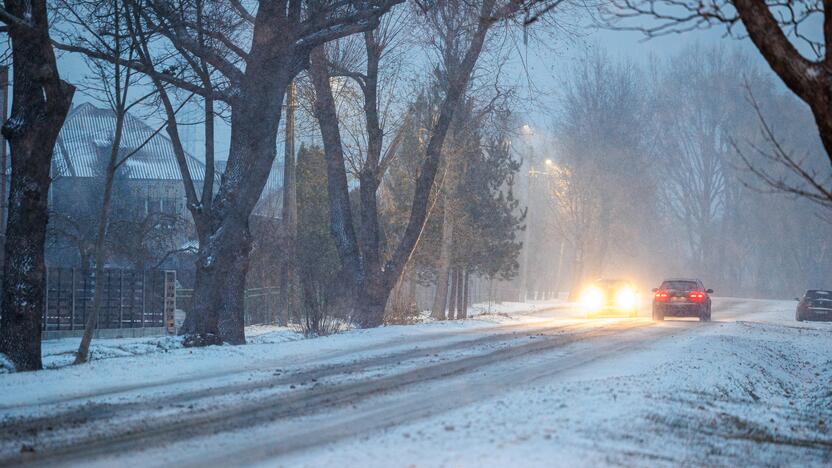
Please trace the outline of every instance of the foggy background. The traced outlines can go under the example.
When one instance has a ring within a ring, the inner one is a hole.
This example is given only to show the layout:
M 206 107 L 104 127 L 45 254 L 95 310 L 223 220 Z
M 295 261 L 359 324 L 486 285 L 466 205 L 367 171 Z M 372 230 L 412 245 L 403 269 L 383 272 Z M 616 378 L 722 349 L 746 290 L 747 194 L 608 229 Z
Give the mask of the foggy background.
M 499 65 L 498 85 L 513 95 L 504 103 L 511 111 L 511 152 L 521 164 L 515 175 L 513 194 L 528 210 L 516 238 L 522 245 L 514 272 L 501 280 L 499 298 L 533 298 L 573 291 L 586 281 L 602 277 L 628 277 L 646 290 L 668 276 L 700 277 L 717 295 L 790 298 L 811 287 L 822 287 L 832 274 L 832 226 L 829 214 L 807 200 L 770 192 L 744 165 L 741 154 L 754 161 L 770 143 L 763 134 L 761 119 L 750 102 L 752 97 L 781 142 L 807 160 L 825 159 L 809 109 L 786 89 L 747 40 L 726 39 L 720 28 L 647 40 L 638 32 L 604 30 L 587 12 L 575 11 L 553 31 L 510 34 L 489 58 Z M 180 129 L 185 150 L 202 159 L 204 140 L 200 105 L 194 101 L 182 108 Z M 395 87 L 405 93 L 429 72 L 427 52 L 413 48 L 400 60 L 415 78 L 401 78 Z M 301 103 L 295 145 L 320 145 L 320 136 L 310 110 Z M 69 82 L 82 82 L 91 76 L 85 61 L 77 55 L 61 53 L 59 64 Z M 215 137 L 218 161 L 228 158 L 229 125 L 218 119 Z M 282 185 L 282 130 L 272 174 L 274 189 Z M 149 107 L 132 110 L 152 127 L 161 122 L 155 109 Z M 75 95 L 74 105 L 101 102 L 93 90 Z M 255 266 L 248 282 L 265 286 L 274 282 Z M 429 273 L 421 283 L 420 303 L 424 307 L 431 293 Z M 483 282 L 473 289 L 479 300 L 494 294 Z M 71 262 L 52 249 L 51 262 Z M 277 200 L 271 207 L 279 217 Z

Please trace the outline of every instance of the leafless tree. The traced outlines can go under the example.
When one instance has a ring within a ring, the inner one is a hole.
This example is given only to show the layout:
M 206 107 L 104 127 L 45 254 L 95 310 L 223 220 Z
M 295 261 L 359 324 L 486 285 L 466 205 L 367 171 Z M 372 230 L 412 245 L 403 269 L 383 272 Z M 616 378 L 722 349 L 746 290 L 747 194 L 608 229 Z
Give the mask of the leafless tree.
M 66 21 L 89 34 L 75 34 L 79 44 L 85 47 L 106 49 L 110 51 L 114 60 L 110 62 L 87 57 L 87 64 L 93 72 L 93 92 L 100 99 L 105 100 L 114 113 L 115 123 L 109 145 L 109 155 L 103 173 L 103 195 L 97 222 L 94 251 L 95 278 L 103 277 L 107 251 L 106 247 L 107 231 L 110 220 L 114 179 L 119 168 L 133 154 L 125 154 L 122 142 L 128 111 L 147 97 L 146 95 L 130 101 L 130 93 L 137 80 L 137 73 L 122 63 L 132 61 L 136 50 L 126 33 L 125 18 L 128 12 L 125 0 L 88 0 L 71 3 L 62 2 Z M 96 325 L 103 295 L 103 288 L 95 288 L 93 308 L 86 321 L 84 332 L 75 360 L 76 364 L 87 362 L 89 348 Z
M 830 164 L 832 168 L 832 3 L 809 0 L 790 1 L 732 0 L 613 0 L 608 13 L 616 27 L 638 30 L 651 37 L 712 27 L 716 25 L 724 26 L 729 34 L 748 37 L 783 83 L 810 107 Z M 805 188 L 783 187 L 778 180 L 765 177 L 766 167 L 754 167 L 764 181 L 776 189 L 783 189 L 793 194 L 804 192 L 813 200 L 826 196 L 832 189 L 825 174 L 812 175 L 810 160 L 795 166 L 796 160 L 789 162 L 784 153 L 775 149 L 769 161 L 779 165 L 784 164 L 797 173 L 806 184 Z M 648 17 L 654 21 L 646 26 L 636 22 Z M 801 47 L 809 53 L 800 53 Z
M 609 268 L 616 254 L 630 252 L 635 239 L 642 233 L 629 229 L 635 220 L 644 219 L 648 204 L 654 192 L 643 127 L 647 116 L 641 74 L 631 63 L 613 61 L 600 52 L 588 54 L 574 69 L 570 79 L 563 86 L 562 110 L 556 121 L 557 150 L 552 160 L 544 169 L 551 197 L 553 226 L 558 234 L 571 246 L 573 287 L 580 287 L 583 280 L 610 273 Z
M 731 209 L 728 205 L 734 179 L 732 138 L 741 138 L 749 135 L 750 110 L 740 95 L 740 77 L 744 76 L 759 89 L 765 89 L 765 81 L 760 70 L 749 63 L 748 57 L 738 53 L 730 53 L 719 47 L 690 46 L 666 62 L 652 88 L 656 89 L 654 123 L 656 129 L 654 157 L 662 175 L 659 190 L 662 202 L 660 209 L 667 217 L 684 226 L 684 232 L 695 271 L 715 272 L 719 263 L 720 252 L 715 248 L 727 211 Z
M 320 48 L 312 53 L 310 71 L 316 91 L 315 111 L 320 125 L 326 154 L 331 202 L 331 225 L 343 266 L 346 284 L 350 285 L 353 306 L 357 312 L 355 319 L 362 327 L 373 327 L 382 323 L 385 306 L 391 290 L 398 281 L 414 249 L 426 221 L 433 184 L 440 165 L 442 149 L 455 112 L 464 97 L 472 73 L 485 43 L 489 30 L 499 21 L 514 17 L 523 7 L 523 3 L 513 2 L 499 3 L 495 0 L 472 2 L 445 0 L 432 3 L 425 15 L 426 21 L 441 24 L 446 15 L 460 11 L 467 20 L 459 35 L 448 38 L 447 59 L 441 60 L 446 87 L 433 125 L 429 128 L 425 155 L 417 180 L 407 226 L 388 260 L 382 264 L 377 244 L 367 233 L 377 232 L 377 212 L 375 196 L 379 181 L 375 161 L 364 165 L 368 168 L 364 181 L 360 178 L 363 210 L 359 232 L 366 242 L 361 243 L 355 233 L 349 197 L 342 139 L 338 119 L 325 52 Z M 377 131 L 377 126 L 370 124 L 369 131 Z
M 44 249 L 48 219 L 48 198 L 52 152 L 59 132 L 70 107 L 75 88 L 61 79 L 51 41 L 47 2 L 43 0 L 6 0 L 0 11 L 0 20 L 4 25 L 1 29 L 10 39 L 12 52 L 13 82 L 11 117 L 3 124 L 2 131 L 10 146 L 11 166 L 11 180 L 8 204 L 8 221 L 6 234 L 0 326 L 0 352 L 4 353 L 20 371 L 40 369 L 42 365 L 40 347 L 42 313 L 44 305 L 45 278 Z
M 731 145 L 742 160 L 742 166 L 753 174 L 771 191 L 790 194 L 809 200 L 826 209 L 832 210 L 832 171 L 814 167 L 807 155 L 799 155 L 793 150 L 787 149 L 777 136 L 774 129 L 765 117 L 758 101 L 751 89 L 747 87 L 747 95 L 762 129 L 763 144 L 749 143 L 753 156 L 748 150 L 741 148 L 738 141 L 732 141 Z M 757 163 L 758 158 L 762 160 L 764 164 Z
M 124 65 L 145 74 L 153 80 L 170 118 L 172 107 L 161 90 L 172 87 L 212 100 L 224 102 L 230 108 L 231 137 L 228 162 L 216 195 L 203 187 L 201 199 L 191 187 L 193 178 L 180 162 L 189 208 L 194 217 L 200 239 L 193 307 L 185 326 L 189 344 L 198 345 L 221 342 L 244 343 L 243 312 L 244 287 L 252 240 L 249 228 L 249 217 L 263 189 L 276 154 L 276 142 L 284 95 L 289 84 L 306 65 L 311 49 L 329 41 L 376 28 L 381 16 L 401 0 L 375 0 L 361 3 L 302 0 L 254 3 L 227 0 L 216 2 L 161 0 L 131 0 L 131 38 L 138 42 L 139 58 Z M 113 60 L 111 52 L 60 44 L 61 48 L 99 58 Z

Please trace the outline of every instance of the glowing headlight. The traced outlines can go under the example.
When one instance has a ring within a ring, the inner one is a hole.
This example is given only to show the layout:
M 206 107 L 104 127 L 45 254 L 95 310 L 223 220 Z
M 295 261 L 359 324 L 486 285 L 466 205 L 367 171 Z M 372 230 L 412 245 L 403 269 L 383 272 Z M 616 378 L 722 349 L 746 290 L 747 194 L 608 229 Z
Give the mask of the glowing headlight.
M 589 287 L 583 291 L 580 301 L 583 307 L 588 310 L 594 311 L 601 309 L 604 304 L 604 295 L 602 291 L 595 287 Z
M 634 309 L 637 305 L 637 296 L 634 290 L 630 288 L 622 288 L 617 292 L 616 297 L 616 304 L 618 308 L 625 309 Z

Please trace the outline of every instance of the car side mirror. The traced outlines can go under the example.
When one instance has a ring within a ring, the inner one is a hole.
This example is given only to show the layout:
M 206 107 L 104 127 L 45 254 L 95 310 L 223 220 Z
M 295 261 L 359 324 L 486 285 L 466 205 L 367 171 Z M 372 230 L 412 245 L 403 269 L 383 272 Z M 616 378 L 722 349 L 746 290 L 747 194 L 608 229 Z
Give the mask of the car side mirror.
M 657 288 L 652 288 L 652 292 L 658 292 L 659 289 Z
M 707 288 L 706 293 L 711 294 L 715 293 L 714 292 L 713 289 L 708 289 Z

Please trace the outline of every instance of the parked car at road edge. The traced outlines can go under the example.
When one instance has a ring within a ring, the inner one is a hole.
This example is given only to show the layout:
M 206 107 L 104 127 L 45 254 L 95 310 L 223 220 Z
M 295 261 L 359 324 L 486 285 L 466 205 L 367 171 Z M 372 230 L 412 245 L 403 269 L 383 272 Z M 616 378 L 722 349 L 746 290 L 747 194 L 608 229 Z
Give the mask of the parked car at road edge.
M 832 291 L 828 290 L 807 290 L 802 297 L 795 299 L 799 301 L 796 310 L 796 321 L 810 320 L 817 321 L 832 321 Z

